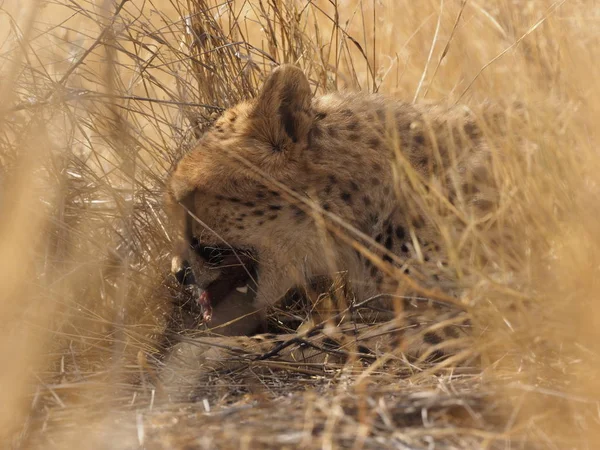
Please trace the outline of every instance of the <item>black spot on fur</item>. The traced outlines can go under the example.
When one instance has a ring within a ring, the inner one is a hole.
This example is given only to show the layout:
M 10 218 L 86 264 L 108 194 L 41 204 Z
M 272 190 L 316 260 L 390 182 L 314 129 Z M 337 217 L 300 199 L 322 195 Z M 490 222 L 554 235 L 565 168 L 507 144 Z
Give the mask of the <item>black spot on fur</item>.
M 253 213 L 253 215 L 258 216 L 262 216 L 264 215 L 264 211 L 262 210 L 254 210 Z
M 375 177 L 371 177 L 371 179 L 370 180 L 372 185 L 375 186 L 379 185 L 381 182 L 379 178 Z
M 353 131 L 357 129 L 359 125 L 358 121 L 357 120 L 353 120 L 347 125 L 347 129 Z
M 464 126 L 465 134 L 466 132 L 467 136 L 474 140 L 482 135 L 480 128 L 473 122 L 466 122 Z
M 417 159 L 416 164 L 419 167 L 427 166 L 429 163 L 429 158 L 425 155 L 424 155 Z
M 274 197 L 278 197 L 280 196 L 279 192 L 272 190 L 270 190 L 268 191 L 270 195 Z
M 300 221 L 306 218 L 306 214 L 303 210 L 298 207 L 294 205 L 290 207 L 293 212 L 294 217 L 299 221 Z
M 338 132 L 335 127 L 331 125 L 327 129 L 328 133 L 332 138 L 336 138 L 338 136 Z
M 402 244 L 401 249 L 402 252 L 404 253 L 408 253 L 409 251 L 409 249 L 407 245 L 406 244 Z
M 419 145 L 423 145 L 425 141 L 425 138 L 423 134 L 421 133 L 417 133 L 414 137 L 414 141 Z
M 385 247 L 389 250 L 391 250 L 393 247 L 393 240 L 392 236 L 388 236 L 385 241 Z
M 414 228 L 418 229 L 422 228 L 425 224 L 424 220 L 420 217 L 416 217 L 411 220 L 411 224 L 412 224 Z
M 382 259 L 386 262 L 391 264 L 392 262 L 393 264 L 393 259 L 390 255 L 386 254 L 384 254 Z
M 331 208 L 330 207 L 329 203 L 324 203 L 322 206 L 322 208 L 326 211 L 330 211 Z
M 363 202 L 367 207 L 371 205 L 371 201 L 369 197 L 365 195 L 363 198 Z
M 465 183 L 461 185 L 461 191 L 466 195 L 474 195 L 479 193 L 480 191 L 479 187 L 474 184 L 470 183 Z
M 351 180 L 350 182 L 350 186 L 353 191 L 358 191 L 360 188 L 358 184 L 355 181 Z
M 456 328 L 452 326 L 448 325 L 449 326 L 444 327 L 444 333 L 447 337 L 455 339 L 459 338 L 460 335 Z
M 331 175 L 328 175 L 329 182 L 333 185 L 335 185 L 337 182 L 337 177 L 336 179 L 335 175 L 329 174 Z
M 368 145 L 373 148 L 377 148 L 379 147 L 381 142 L 379 138 L 377 137 L 370 137 L 368 141 Z
M 258 191 L 255 195 L 257 199 L 263 199 L 267 196 L 266 195 L 264 192 L 260 191 Z
M 256 206 L 254 202 L 244 202 L 243 205 L 248 207 L 252 207 Z
M 227 199 L 231 202 L 236 203 L 240 203 L 241 200 L 239 198 L 235 197 L 230 197 Z
M 397 226 L 395 232 L 397 238 L 400 239 L 404 239 L 406 235 L 406 233 L 403 227 L 401 226 Z
M 272 221 L 276 220 L 278 216 L 276 215 L 272 215 L 268 217 L 268 220 Z
M 343 201 L 348 204 L 351 204 L 352 202 L 352 195 L 348 192 L 344 192 L 346 191 L 342 192 L 340 196 Z
M 428 332 L 424 334 L 423 338 L 425 343 L 433 345 L 437 345 L 441 343 L 443 339 L 436 334 L 432 332 Z
M 360 140 L 361 136 L 360 134 L 356 133 L 351 133 L 348 137 L 350 141 L 351 141 L 355 142 Z
M 315 116 L 315 119 L 318 120 L 322 120 L 326 118 L 327 116 L 327 114 L 323 112 L 317 112 Z
M 378 234 L 375 238 L 376 242 L 380 243 L 382 242 L 383 238 L 382 234 Z
M 270 210 L 277 211 L 282 209 L 282 206 L 280 205 L 269 205 L 268 207 Z

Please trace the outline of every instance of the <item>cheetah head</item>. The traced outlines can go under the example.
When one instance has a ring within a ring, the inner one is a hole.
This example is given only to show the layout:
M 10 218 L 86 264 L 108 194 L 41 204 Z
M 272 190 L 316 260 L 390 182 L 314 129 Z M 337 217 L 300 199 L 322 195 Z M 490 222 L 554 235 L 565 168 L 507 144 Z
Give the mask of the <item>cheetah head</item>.
M 302 227 L 309 227 L 305 212 L 285 198 L 278 186 L 295 187 L 308 183 L 305 167 L 306 149 L 314 116 L 311 106 L 312 95 L 308 79 L 298 67 L 284 65 L 278 68 L 269 76 L 258 96 L 227 110 L 201 138 L 194 149 L 179 161 L 167 184 L 167 207 L 176 231 L 177 244 L 172 269 L 183 284 L 196 284 L 203 289 L 217 284 L 219 297 L 227 296 L 227 291 L 240 286 L 251 277 L 251 269 L 261 271 L 261 264 L 275 255 L 288 254 L 303 243 L 297 238 L 303 235 Z

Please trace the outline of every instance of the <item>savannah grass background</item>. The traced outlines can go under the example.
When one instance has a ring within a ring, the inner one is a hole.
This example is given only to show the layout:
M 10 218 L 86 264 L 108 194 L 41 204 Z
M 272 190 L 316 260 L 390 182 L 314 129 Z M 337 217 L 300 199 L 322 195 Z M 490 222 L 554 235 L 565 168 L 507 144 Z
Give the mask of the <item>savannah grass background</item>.
M 141 424 L 152 410 L 152 377 L 144 353 L 153 354 L 177 290 L 168 275 L 168 229 L 159 200 L 164 178 L 174 162 L 221 110 L 253 94 L 276 63 L 291 62 L 303 67 L 319 93 L 340 88 L 384 92 L 408 101 L 437 100 L 466 103 L 475 110 L 485 100 L 499 104 L 509 123 L 508 131 L 488 137 L 505 155 L 493 168 L 501 189 L 494 231 L 478 226 L 451 240 L 459 256 L 451 262 L 467 289 L 463 302 L 487 331 L 478 344 L 486 362 L 482 375 L 468 381 L 485 395 L 485 402 L 508 404 L 500 426 L 486 427 L 487 416 L 474 414 L 476 426 L 410 427 L 403 437 L 422 443 L 479 448 L 532 448 L 594 448 L 600 441 L 598 362 L 600 314 L 600 231 L 598 129 L 600 110 L 600 5 L 595 0 L 547 1 L 276 1 L 216 2 L 200 0 L 19 2 L 7 0 L 0 4 L 0 315 L 0 360 L 0 434 L 6 447 L 113 448 L 151 444 Z M 360 447 L 377 434 L 368 417 L 358 414 L 359 427 L 325 426 L 325 434 L 312 442 L 315 448 L 340 446 L 340 433 Z M 429 377 L 425 382 L 386 378 L 398 390 L 471 392 L 458 379 Z M 339 399 L 333 387 L 331 397 L 315 398 L 307 393 L 302 407 L 311 404 L 331 423 Z M 266 436 L 260 421 L 234 438 L 249 445 Z M 271 418 L 269 402 L 261 404 L 265 422 Z M 202 420 L 188 425 L 195 434 Z

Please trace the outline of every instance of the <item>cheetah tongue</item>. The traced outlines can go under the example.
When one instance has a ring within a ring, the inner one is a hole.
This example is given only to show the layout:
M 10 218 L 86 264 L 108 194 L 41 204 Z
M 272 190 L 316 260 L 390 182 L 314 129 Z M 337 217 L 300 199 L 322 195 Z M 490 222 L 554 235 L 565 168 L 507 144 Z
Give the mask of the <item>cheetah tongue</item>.
M 198 288 L 199 293 L 197 301 L 201 308 L 202 314 L 202 318 L 205 323 L 210 322 L 212 318 L 212 307 L 211 296 L 207 290 L 202 290 Z

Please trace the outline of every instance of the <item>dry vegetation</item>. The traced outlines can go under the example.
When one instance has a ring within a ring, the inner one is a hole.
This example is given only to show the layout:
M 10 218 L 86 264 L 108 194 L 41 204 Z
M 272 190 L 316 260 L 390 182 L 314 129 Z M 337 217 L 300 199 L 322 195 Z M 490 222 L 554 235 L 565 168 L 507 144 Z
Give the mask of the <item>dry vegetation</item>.
M 14 448 L 326 448 L 593 448 L 600 443 L 599 325 L 600 261 L 598 124 L 600 117 L 600 7 L 594 0 L 522 0 L 472 1 L 357 0 L 337 1 L 263 0 L 234 2 L 205 0 L 31 1 L 0 2 L 0 313 L 1 389 L 0 442 Z M 159 200 L 164 176 L 198 133 L 224 108 L 251 95 L 276 63 L 294 62 L 304 68 L 318 92 L 347 88 L 386 92 L 412 102 L 430 99 L 465 103 L 476 110 L 484 100 L 498 104 L 509 126 L 502 134 L 488 133 L 491 144 L 498 150 L 493 172 L 501 184 L 501 209 L 488 221 L 495 226 L 472 227 L 452 242 L 456 249 L 453 267 L 467 289 L 462 303 L 487 332 L 478 341 L 485 365 L 481 372 L 386 371 L 383 365 L 293 369 L 264 365 L 261 370 L 212 381 L 205 403 L 157 404 L 150 360 L 157 349 L 178 292 L 168 274 L 168 232 Z M 513 101 L 522 103 L 516 114 Z

